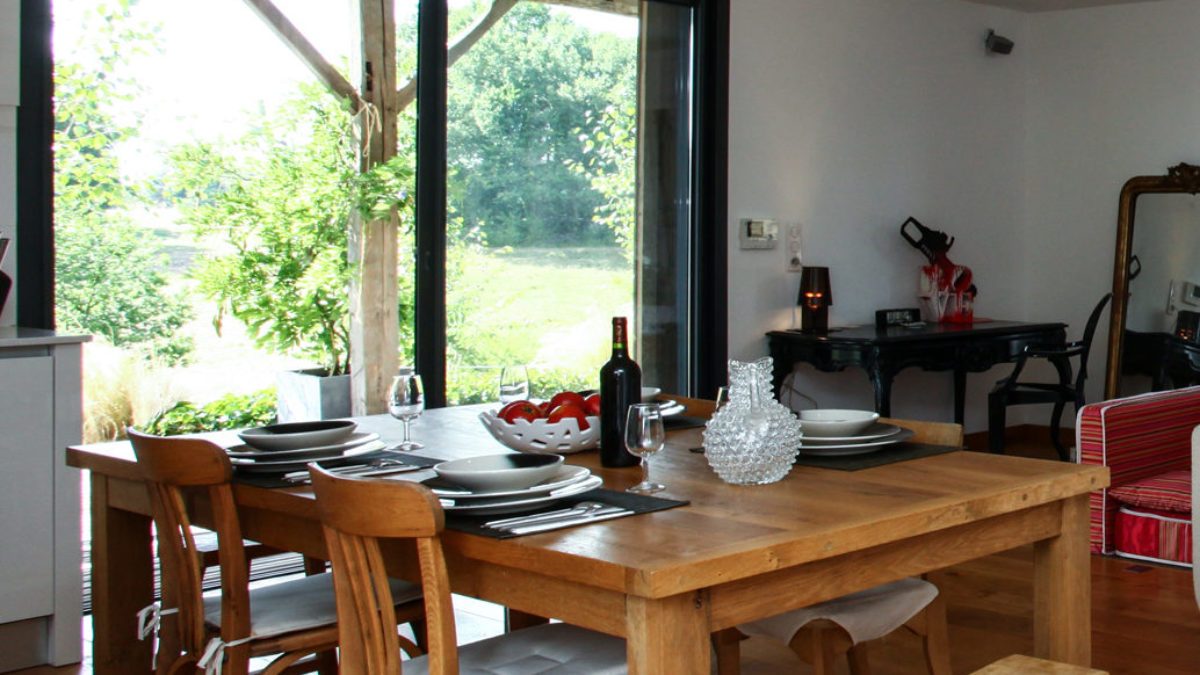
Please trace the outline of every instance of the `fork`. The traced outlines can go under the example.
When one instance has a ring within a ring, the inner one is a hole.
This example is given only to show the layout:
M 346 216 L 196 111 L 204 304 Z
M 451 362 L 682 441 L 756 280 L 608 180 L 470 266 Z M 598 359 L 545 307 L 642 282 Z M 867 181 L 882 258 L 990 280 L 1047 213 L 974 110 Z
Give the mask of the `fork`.
M 572 507 L 531 515 L 512 517 L 485 522 L 483 526 L 488 528 L 505 529 L 543 521 L 592 514 L 610 505 L 590 500 L 578 503 Z

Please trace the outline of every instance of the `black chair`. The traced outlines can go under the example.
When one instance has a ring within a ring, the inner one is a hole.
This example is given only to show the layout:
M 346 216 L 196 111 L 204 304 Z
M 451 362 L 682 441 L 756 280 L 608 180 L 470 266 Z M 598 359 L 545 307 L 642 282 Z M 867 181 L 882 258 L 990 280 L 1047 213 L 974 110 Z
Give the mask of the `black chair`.
M 1007 406 L 1049 403 L 1054 404 L 1051 420 L 1051 439 L 1062 461 L 1069 461 L 1070 457 L 1060 438 L 1061 418 L 1066 402 L 1074 402 L 1076 413 L 1084 404 L 1084 386 L 1087 375 L 1087 364 L 1090 347 L 1101 313 L 1113 295 L 1109 293 L 1104 296 L 1096 306 L 1088 319 L 1082 339 L 1059 346 L 1047 346 L 1029 345 L 1020 356 L 1011 375 L 997 383 L 989 396 L 989 447 L 992 452 L 1003 451 Z M 1029 358 L 1045 358 L 1055 366 L 1060 380 L 1056 383 L 1017 382 Z M 1070 358 L 1080 356 L 1079 372 L 1072 383 L 1072 369 Z

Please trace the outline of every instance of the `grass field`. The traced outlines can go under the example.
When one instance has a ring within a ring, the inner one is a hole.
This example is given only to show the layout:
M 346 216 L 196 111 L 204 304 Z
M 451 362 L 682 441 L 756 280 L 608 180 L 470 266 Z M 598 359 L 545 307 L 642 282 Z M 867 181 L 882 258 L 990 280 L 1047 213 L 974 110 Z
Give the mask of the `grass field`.
M 493 400 L 500 370 L 504 365 L 527 364 L 536 396 L 549 396 L 560 388 L 596 387 L 599 369 L 609 356 L 612 315 L 631 315 L 633 304 L 633 276 L 631 267 L 617 248 L 534 248 L 485 250 L 464 261 L 459 283 L 448 290 L 453 313 L 450 318 L 451 346 L 448 369 L 450 403 Z M 196 316 L 185 328 L 197 344 L 191 365 L 168 369 L 144 363 L 138 366 L 143 382 L 170 383 L 141 393 L 143 418 L 181 398 L 202 404 L 228 393 L 248 393 L 273 386 L 277 370 L 302 366 L 301 362 L 283 355 L 265 353 L 255 347 L 236 320 L 226 317 L 221 336 L 213 329 L 214 304 L 193 294 Z M 90 358 L 98 374 L 116 368 L 113 350 L 94 350 Z M 184 263 L 196 254 L 178 241 L 172 260 Z M 183 265 L 175 265 L 171 272 L 182 273 Z M 180 283 L 180 291 L 192 284 Z

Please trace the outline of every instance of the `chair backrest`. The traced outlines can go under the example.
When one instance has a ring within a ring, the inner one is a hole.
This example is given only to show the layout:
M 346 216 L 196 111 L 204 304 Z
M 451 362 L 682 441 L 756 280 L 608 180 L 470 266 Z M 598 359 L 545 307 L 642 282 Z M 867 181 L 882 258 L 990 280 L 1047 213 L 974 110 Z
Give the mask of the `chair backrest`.
M 1200 562 L 1200 537 L 1196 533 L 1200 532 L 1200 508 L 1196 508 L 1200 503 L 1200 450 L 1200 425 L 1193 430 L 1191 439 L 1192 457 L 1191 467 L 1192 477 L 1192 527 L 1193 565 L 1192 569 L 1194 593 L 1197 604 L 1200 607 Z
M 901 426 L 912 430 L 914 434 L 911 441 L 917 443 L 958 447 L 963 447 L 963 426 L 956 423 L 946 423 L 911 420 L 900 420 L 888 418 L 880 418 L 880 422 Z
M 375 480 L 336 476 L 311 464 L 310 472 L 333 569 L 339 629 L 340 672 L 351 675 L 400 672 L 400 655 L 393 601 L 379 543 L 380 538 L 414 539 L 419 560 L 428 635 L 428 673 L 439 675 L 458 673 L 456 634 L 447 572 L 440 539 L 445 519 L 439 501 L 426 487 L 403 481 Z
M 1082 394 L 1087 375 L 1087 367 L 1091 344 L 1101 315 L 1105 307 L 1112 297 L 1112 293 L 1106 293 L 1094 308 L 1086 324 L 1085 329 L 1080 341 L 1080 362 L 1075 384 L 1075 389 L 1078 400 L 1082 401 Z
M 249 635 L 248 574 L 243 543 L 231 486 L 232 467 L 224 450 L 211 442 L 193 438 L 168 438 L 146 435 L 129 428 L 127 432 L 148 487 L 156 530 L 162 577 L 162 605 L 164 609 L 177 608 L 181 644 L 194 660 L 205 647 L 206 637 L 201 584 L 203 575 L 200 556 L 191 531 L 192 521 L 186 507 L 184 489 L 207 490 L 211 510 L 212 528 L 217 534 L 221 565 L 222 609 L 221 635 L 226 641 Z

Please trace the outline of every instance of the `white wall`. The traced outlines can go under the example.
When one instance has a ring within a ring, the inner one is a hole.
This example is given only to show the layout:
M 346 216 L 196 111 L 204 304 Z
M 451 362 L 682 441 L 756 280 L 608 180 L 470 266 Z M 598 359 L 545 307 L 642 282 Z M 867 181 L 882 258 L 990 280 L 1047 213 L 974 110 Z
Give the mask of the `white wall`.
M 0 0 L 0 235 L 15 239 L 15 144 L 16 134 L 15 127 L 16 107 L 18 103 L 19 39 L 19 0 Z M 0 316 L 0 325 L 11 325 L 14 321 L 15 311 L 15 288 L 10 294 L 7 306 Z M 0 268 L 15 279 L 15 246 L 9 252 Z
M 910 215 L 957 238 L 950 258 L 973 268 L 979 292 L 977 314 L 998 318 L 1025 319 L 1026 269 L 1013 263 L 1023 259 L 1025 96 L 1027 50 L 1019 48 L 1009 57 L 987 56 L 981 43 L 990 27 L 1024 45 L 1026 14 L 950 0 L 757 0 L 731 3 L 729 244 L 730 356 L 750 359 L 766 353 L 765 331 L 790 326 L 799 277 L 785 273 L 786 247 L 770 252 L 738 250 L 735 223 L 742 217 L 770 217 L 803 224 L 804 262 L 831 267 L 834 301 L 831 324 L 870 324 L 875 309 L 915 306 L 916 272 L 925 259 L 899 236 L 898 226 Z M 951 375 L 908 370 L 895 379 L 892 414 L 946 420 L 952 417 Z M 797 383 L 825 406 L 871 407 L 872 391 L 863 372 L 818 373 L 805 365 Z M 969 377 L 968 427 L 985 427 L 985 393 L 1008 367 Z
M 1028 93 L 1028 142 L 1026 168 L 1029 209 L 1025 272 L 1028 276 L 1028 319 L 1068 319 L 1073 326 L 1081 326 L 1093 304 L 1111 288 L 1119 188 L 1134 175 L 1160 175 L 1178 162 L 1200 163 L 1200 59 L 1194 38 L 1200 30 L 1200 3 L 1189 0 L 1165 1 L 1076 11 L 1030 15 L 1027 53 L 1031 63 Z M 1094 401 L 1101 397 L 1106 354 L 1107 316 L 1098 332 L 1095 352 L 1091 358 L 1089 396 Z M 1145 288 L 1134 293 L 1154 294 L 1154 303 L 1165 306 L 1165 290 L 1147 269 Z M 1155 206 L 1147 203 L 1136 221 L 1144 228 L 1154 219 Z

